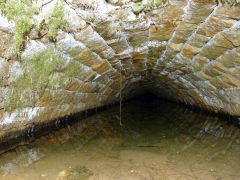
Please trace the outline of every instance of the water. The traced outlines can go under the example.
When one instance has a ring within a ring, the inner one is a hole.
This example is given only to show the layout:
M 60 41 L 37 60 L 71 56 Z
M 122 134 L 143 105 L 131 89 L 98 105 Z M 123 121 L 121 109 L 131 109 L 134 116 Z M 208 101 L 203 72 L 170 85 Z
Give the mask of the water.
M 194 112 L 174 104 L 154 99 L 146 99 L 142 98 L 124 104 L 122 114 L 123 127 L 120 126 L 118 118 L 116 117 L 119 113 L 119 107 L 115 106 L 107 110 L 98 113 L 87 118 L 59 128 L 36 138 L 21 143 L 15 148 L 0 156 L 0 180 L 7 180 L 101 180 L 187 180 L 198 179 L 207 180 L 216 179 L 229 180 L 240 179 L 240 130 L 236 127 L 219 118 L 198 112 Z

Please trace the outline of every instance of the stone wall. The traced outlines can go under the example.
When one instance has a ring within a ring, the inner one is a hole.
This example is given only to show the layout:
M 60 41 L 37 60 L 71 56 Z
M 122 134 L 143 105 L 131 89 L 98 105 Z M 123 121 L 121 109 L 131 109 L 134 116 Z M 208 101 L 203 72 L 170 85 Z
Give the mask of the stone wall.
M 236 116 L 240 116 L 240 6 L 231 6 L 227 4 L 221 4 L 217 5 L 215 1 L 203 0 L 170 0 L 165 4 L 154 5 L 138 12 L 133 10 L 134 2 L 130 0 L 112 0 L 107 2 L 103 0 L 71 0 L 63 1 L 64 7 L 64 18 L 67 22 L 67 26 L 59 28 L 55 39 L 51 38 L 48 33 L 50 28 L 44 23 L 55 4 L 61 0 L 47 0 L 37 4 L 40 13 L 35 18 L 41 26 L 37 29 L 34 25 L 29 32 L 25 33 L 25 38 L 19 51 L 14 50 L 15 32 L 16 23 L 9 22 L 3 14 L 0 17 L 0 123 L 0 137 L 4 137 L 8 133 L 26 129 L 40 123 L 45 123 L 51 120 L 78 112 L 114 103 L 119 101 L 120 87 L 121 83 L 123 97 L 127 98 L 135 96 L 146 91 L 151 91 L 162 97 L 192 105 L 217 112 L 221 111 Z

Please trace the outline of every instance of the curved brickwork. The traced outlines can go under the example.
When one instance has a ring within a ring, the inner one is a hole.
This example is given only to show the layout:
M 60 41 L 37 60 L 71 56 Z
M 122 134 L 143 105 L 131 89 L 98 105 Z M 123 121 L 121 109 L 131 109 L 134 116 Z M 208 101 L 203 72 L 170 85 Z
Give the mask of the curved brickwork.
M 8 132 L 23 130 L 35 124 L 45 122 L 74 113 L 117 102 L 119 101 L 120 87 L 121 82 L 123 98 L 128 98 L 146 91 L 151 91 L 163 97 L 217 112 L 221 111 L 236 116 L 240 116 L 240 6 L 218 5 L 214 1 L 204 0 L 170 0 L 166 4 L 149 8 L 136 13 L 133 8 L 134 2 L 127 0 L 110 1 L 98 0 L 71 0 L 64 2 L 65 12 L 64 16 L 68 23 L 67 27 L 59 29 L 55 41 L 48 37 L 48 27 L 41 26 L 38 32 L 34 27 L 26 36 L 21 51 L 17 53 L 13 50 L 14 38 L 14 23 L 8 21 L 4 15 L 0 15 L 0 95 L 0 137 L 5 136 Z M 39 19 L 45 16 L 57 0 L 52 0 L 39 5 L 40 9 Z

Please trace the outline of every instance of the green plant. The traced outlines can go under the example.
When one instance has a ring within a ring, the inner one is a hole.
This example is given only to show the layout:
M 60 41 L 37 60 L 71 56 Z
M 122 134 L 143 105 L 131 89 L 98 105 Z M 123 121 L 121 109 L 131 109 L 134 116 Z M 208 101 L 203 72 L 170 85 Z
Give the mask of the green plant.
M 47 25 L 49 29 L 48 34 L 48 36 L 52 38 L 54 40 L 56 39 L 57 33 L 59 28 L 62 28 L 67 25 L 67 22 L 64 16 L 65 16 L 64 11 L 65 13 L 65 8 L 63 2 L 61 1 L 59 2 L 57 2 L 50 17 L 49 18 L 48 20 L 47 18 Z
M 8 97 L 9 97 L 5 102 L 4 106 L 5 110 L 10 111 L 14 109 L 20 108 L 27 104 L 33 105 L 38 98 L 43 93 L 47 86 L 49 81 L 49 77 L 51 73 L 56 72 L 61 66 L 63 62 L 63 58 L 62 58 L 60 53 L 56 51 L 52 46 L 44 51 L 36 53 L 34 57 L 29 60 L 23 60 L 24 73 L 14 82 L 11 85 Z
M 161 54 L 161 51 L 156 49 L 150 49 L 149 52 L 148 57 L 150 61 L 158 59 Z
M 134 3 L 132 7 L 133 11 L 136 13 L 140 13 L 144 8 L 144 7 L 141 2 L 136 2 L 138 3 Z
M 39 13 L 39 9 L 33 4 L 35 3 L 30 0 L 0 0 L 0 9 L 3 14 L 8 18 L 8 20 L 15 22 L 15 33 L 14 42 L 13 47 L 14 45 L 14 50 L 19 53 L 21 47 L 32 27 L 37 27 L 37 23 L 34 17 L 34 15 L 40 14 Z M 49 30 L 48 35 L 51 39 L 55 41 L 57 34 L 59 28 L 62 28 L 67 25 L 67 22 L 65 18 L 65 12 L 64 3 L 62 0 L 58 0 L 52 11 L 52 13 L 45 21 L 47 26 Z
M 31 28 L 34 23 L 34 19 L 33 16 L 39 12 L 37 8 L 28 0 L 1 0 L 0 3 L 0 9 L 3 13 L 8 19 L 15 22 L 15 34 L 14 49 L 17 53 L 19 50 L 19 49 L 23 42 L 26 34 L 30 31 Z
M 202 70 L 202 67 L 200 66 L 194 66 L 193 68 L 194 72 L 198 72 Z
M 234 4 L 236 4 L 240 3 L 240 0 L 218 0 L 218 2 L 225 3 Z
M 166 0 L 144 0 L 146 1 L 137 2 L 133 4 L 132 8 L 135 13 L 139 13 L 145 10 L 147 10 L 151 9 L 155 7 L 158 7 L 162 5 L 168 1 Z

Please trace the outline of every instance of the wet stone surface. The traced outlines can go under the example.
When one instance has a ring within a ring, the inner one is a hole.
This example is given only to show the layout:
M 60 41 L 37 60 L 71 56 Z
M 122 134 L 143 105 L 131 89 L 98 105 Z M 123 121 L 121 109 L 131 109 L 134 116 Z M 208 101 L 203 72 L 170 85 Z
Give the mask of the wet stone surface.
M 237 180 L 240 176 L 239 168 L 240 164 L 240 130 L 235 126 L 220 118 L 198 112 L 194 112 L 177 105 L 167 102 L 143 97 L 143 98 L 125 103 L 123 106 L 122 119 L 123 126 L 119 126 L 119 121 L 116 117 L 119 113 L 119 107 L 115 106 L 85 119 L 73 123 L 56 125 L 58 129 L 54 128 L 49 132 L 20 144 L 10 151 L 5 153 L 0 156 L 0 180 L 24 180 L 28 179 L 41 180 L 74 180 L 78 179 L 101 180 L 154 180 L 169 179 L 173 180 L 177 179 L 192 180 L 200 179 L 205 180 L 217 179 L 232 180 Z

